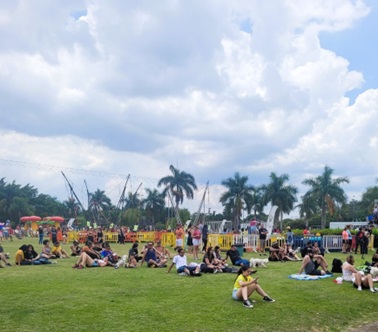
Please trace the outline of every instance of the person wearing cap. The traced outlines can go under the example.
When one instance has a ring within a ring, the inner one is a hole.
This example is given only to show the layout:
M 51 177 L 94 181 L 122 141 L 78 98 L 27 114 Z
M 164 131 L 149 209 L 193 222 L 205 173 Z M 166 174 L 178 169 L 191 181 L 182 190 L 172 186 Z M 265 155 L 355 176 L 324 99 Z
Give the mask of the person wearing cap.
M 300 274 L 304 271 L 306 274 L 311 275 L 315 275 L 320 276 L 318 275 L 333 274 L 327 270 L 323 264 L 319 265 L 321 268 L 321 270 L 318 270 L 313 259 L 315 259 L 320 255 L 315 255 L 313 252 L 312 248 L 307 248 L 307 253 L 302 262 L 302 264 L 299 273 Z

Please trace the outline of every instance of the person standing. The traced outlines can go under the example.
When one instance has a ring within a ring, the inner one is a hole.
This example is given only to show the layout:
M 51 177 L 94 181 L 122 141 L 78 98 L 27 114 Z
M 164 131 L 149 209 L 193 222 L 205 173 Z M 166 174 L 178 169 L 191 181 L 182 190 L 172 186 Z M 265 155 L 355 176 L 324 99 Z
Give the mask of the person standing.
M 199 258 L 198 256 L 200 243 L 201 241 L 201 232 L 197 224 L 196 226 L 195 224 L 192 235 L 193 241 L 193 258 L 194 260 L 198 260 Z
M 183 248 L 183 236 L 184 232 L 183 228 L 181 224 L 178 224 L 175 231 L 176 239 L 176 248 L 180 247 Z
M 193 225 L 189 224 L 187 232 L 187 244 L 186 242 L 188 253 L 192 253 L 193 249 L 193 245 L 192 232 L 193 231 L 192 226 Z
M 202 232 L 202 245 L 203 243 L 202 251 L 204 254 L 207 250 L 208 234 L 208 226 L 206 223 L 203 227 Z
M 42 225 L 39 225 L 38 230 L 39 240 L 39 244 L 43 244 L 44 231 Z
M 53 227 L 52 225 L 51 230 L 51 241 L 53 244 L 57 242 L 57 231 L 54 225 Z
M 262 255 L 266 256 L 265 249 L 266 244 L 266 240 L 268 232 L 266 228 L 265 228 L 263 224 L 260 224 L 258 229 L 259 235 L 260 246 L 259 248 L 260 252 L 260 256 Z

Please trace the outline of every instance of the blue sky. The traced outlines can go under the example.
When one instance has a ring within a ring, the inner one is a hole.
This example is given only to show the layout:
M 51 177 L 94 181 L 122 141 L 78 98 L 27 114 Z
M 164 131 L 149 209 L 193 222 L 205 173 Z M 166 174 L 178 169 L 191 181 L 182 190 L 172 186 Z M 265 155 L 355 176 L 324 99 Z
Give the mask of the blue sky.
M 370 0 L 365 2 L 371 9 L 370 14 L 364 19 L 359 21 L 351 28 L 343 31 L 331 33 L 322 33 L 320 36 L 320 41 L 323 47 L 333 51 L 339 55 L 347 59 L 350 63 L 350 69 L 362 72 L 364 77 L 364 82 L 361 87 L 346 94 L 353 101 L 358 94 L 367 89 L 378 87 L 378 43 L 376 35 L 377 30 L 378 14 L 377 2 Z
M 110 2 L 81 0 L 56 2 L 17 0 L 7 0 L 0 2 L 0 107 L 2 118 L 0 125 L 0 173 L 7 181 L 33 185 L 42 192 L 64 200 L 70 195 L 60 171 L 64 171 L 73 184 L 82 201 L 86 201 L 84 179 L 92 192 L 98 188 L 105 191 L 116 205 L 128 173 L 130 177 L 128 191 L 134 191 L 142 183 L 141 196 L 146 188 L 154 188 L 161 177 L 168 175 L 170 164 L 194 175 L 200 188 L 194 200 L 184 202 L 184 206 L 196 212 L 207 180 L 210 184 L 210 196 L 204 208 L 220 211 L 219 197 L 224 191 L 221 181 L 238 173 L 249 176 L 251 185 L 268 184 L 270 172 L 290 175 L 290 184 L 299 187 L 298 199 L 308 189 L 301 184 L 304 179 L 320 175 L 325 165 L 335 169 L 335 176 L 349 176 L 350 184 L 344 187 L 349 197 L 359 197 L 378 177 L 376 158 L 378 147 L 377 125 L 378 111 L 378 49 L 375 33 L 378 29 L 377 2 L 369 0 L 259 1 L 180 1 L 164 0 L 157 2 L 114 1 Z

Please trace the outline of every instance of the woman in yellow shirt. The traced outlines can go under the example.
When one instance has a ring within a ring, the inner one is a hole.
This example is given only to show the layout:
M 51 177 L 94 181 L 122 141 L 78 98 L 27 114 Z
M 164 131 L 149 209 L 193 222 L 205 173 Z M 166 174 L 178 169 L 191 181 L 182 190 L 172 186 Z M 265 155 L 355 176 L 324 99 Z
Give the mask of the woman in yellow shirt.
M 232 296 L 233 299 L 239 301 L 243 301 L 243 305 L 248 308 L 254 308 L 249 298 L 255 290 L 260 296 L 262 296 L 264 301 L 269 302 L 276 302 L 267 295 L 258 283 L 258 277 L 254 279 L 251 276 L 252 270 L 246 266 L 242 266 L 239 270 L 234 285 Z M 252 302 L 256 302 L 253 299 Z

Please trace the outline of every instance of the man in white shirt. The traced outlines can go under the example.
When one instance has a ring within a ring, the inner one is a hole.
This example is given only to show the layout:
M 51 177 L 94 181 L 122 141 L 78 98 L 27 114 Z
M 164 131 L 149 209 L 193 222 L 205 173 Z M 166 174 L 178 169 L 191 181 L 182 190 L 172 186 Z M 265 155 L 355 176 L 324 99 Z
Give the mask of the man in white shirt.
M 197 266 L 192 266 L 187 264 L 187 259 L 185 255 L 184 249 L 180 248 L 178 250 L 178 255 L 174 256 L 174 257 L 170 266 L 168 269 L 167 273 L 169 273 L 174 265 L 175 265 L 178 273 L 184 273 L 187 275 L 195 276 L 199 276 L 201 275 L 200 270 L 200 265 L 198 264 L 194 264 Z

